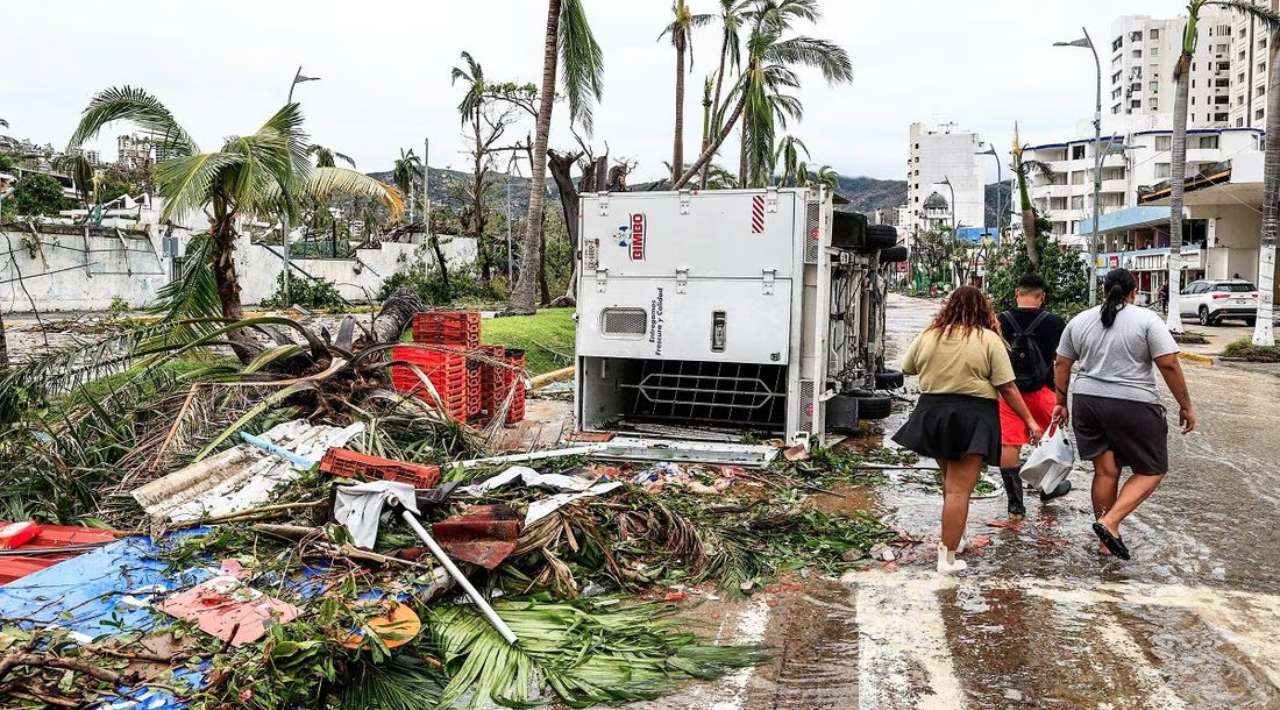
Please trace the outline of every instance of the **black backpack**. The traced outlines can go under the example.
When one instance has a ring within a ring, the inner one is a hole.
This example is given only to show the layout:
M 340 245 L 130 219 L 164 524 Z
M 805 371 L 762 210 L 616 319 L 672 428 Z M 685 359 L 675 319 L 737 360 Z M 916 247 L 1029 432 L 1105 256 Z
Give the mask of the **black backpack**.
M 1012 325 L 1010 356 L 1015 375 L 1015 383 L 1021 392 L 1031 392 L 1043 388 L 1049 380 L 1052 369 L 1046 362 L 1039 344 L 1035 338 L 1036 330 L 1049 315 L 1048 311 L 1042 310 L 1025 330 L 1020 328 L 1018 321 L 1011 312 L 1005 312 L 1007 322 Z

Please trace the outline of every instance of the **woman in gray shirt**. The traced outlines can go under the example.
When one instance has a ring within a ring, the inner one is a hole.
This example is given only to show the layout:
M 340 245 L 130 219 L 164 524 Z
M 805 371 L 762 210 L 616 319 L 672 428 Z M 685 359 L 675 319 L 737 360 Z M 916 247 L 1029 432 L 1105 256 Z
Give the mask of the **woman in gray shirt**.
M 1059 345 L 1055 367 L 1056 405 L 1052 421 L 1064 426 L 1070 417 L 1080 456 L 1093 462 L 1092 504 L 1097 521 L 1092 526 L 1105 552 L 1126 560 L 1131 556 L 1120 534 L 1120 523 L 1157 489 L 1168 469 L 1167 424 L 1156 386 L 1155 373 L 1157 367 L 1181 409 L 1179 419 L 1185 434 L 1195 429 L 1195 416 L 1177 355 L 1179 348 L 1161 319 L 1151 310 L 1133 306 L 1138 291 L 1132 273 L 1122 268 L 1109 271 L 1104 281 L 1105 299 L 1101 306 L 1082 312 L 1068 323 Z M 1074 364 L 1079 364 L 1074 383 L 1070 416 L 1066 405 Z M 1120 471 L 1128 465 L 1135 474 L 1119 487 Z

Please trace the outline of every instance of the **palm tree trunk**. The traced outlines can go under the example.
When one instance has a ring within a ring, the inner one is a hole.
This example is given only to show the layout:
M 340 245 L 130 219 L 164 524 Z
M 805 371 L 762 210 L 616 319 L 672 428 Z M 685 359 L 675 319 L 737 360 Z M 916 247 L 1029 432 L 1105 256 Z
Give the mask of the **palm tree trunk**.
M 1168 303 L 1167 326 L 1172 333 L 1183 333 L 1179 303 L 1182 263 L 1182 224 L 1186 163 L 1186 135 L 1190 64 L 1191 58 L 1189 54 L 1183 53 L 1179 58 L 1175 73 L 1178 77 L 1175 89 L 1170 165 L 1170 243 L 1168 259 Z
M 7 347 L 6 334 L 4 322 L 2 313 L 0 315 L 0 371 L 8 367 L 10 363 Z
M 685 76 L 684 67 L 685 45 L 683 34 L 680 29 L 676 29 L 674 37 L 676 48 L 675 121 L 672 161 L 672 180 L 673 184 L 680 177 L 683 171 L 683 126 L 684 122 L 683 107 L 685 88 Z
M 743 92 L 730 116 L 713 141 L 703 152 L 696 162 L 673 184 L 673 189 L 681 189 L 689 180 L 700 172 L 704 166 L 708 165 L 742 114 L 745 104 L 746 92 Z
M 535 298 L 541 257 L 542 218 L 546 184 L 546 155 L 554 100 L 557 67 L 558 29 L 561 0 L 548 0 L 548 11 L 544 39 L 544 66 L 532 159 L 528 216 L 522 242 L 520 275 L 505 310 L 509 314 L 531 314 L 536 312 Z
M 551 299 L 549 285 L 547 279 L 545 258 L 546 254 L 545 245 L 545 230 L 541 231 L 540 259 L 537 271 L 540 296 L 539 303 L 543 306 L 549 305 Z
M 1268 347 L 1275 345 L 1273 326 L 1276 252 L 1277 236 L 1280 231 L 1280 46 L 1276 46 L 1280 38 L 1280 33 L 1272 33 L 1269 44 L 1271 69 L 1268 78 L 1265 137 L 1263 206 L 1263 221 L 1257 285 L 1259 292 L 1259 299 L 1253 338 L 1253 345 Z
M 716 77 L 714 95 L 710 116 L 713 120 L 718 114 L 720 109 L 721 94 L 728 46 L 728 38 L 726 34 L 722 39 L 719 66 Z M 706 190 L 709 181 L 710 162 L 702 169 L 700 188 Z M 712 126 L 708 127 L 701 149 L 705 151 L 708 146 L 712 134 L 717 130 L 719 126 Z
M 1019 182 L 1021 214 L 1026 253 L 1032 270 L 1039 270 L 1038 237 L 1036 225 L 1036 218 L 1034 208 L 1030 199 L 1026 182 L 1025 167 L 1016 174 Z
M 218 220 L 214 226 L 212 250 L 211 254 L 215 279 L 223 317 L 229 320 L 237 321 L 243 319 L 243 309 L 240 300 L 240 288 L 234 262 L 234 250 L 236 235 L 233 223 L 234 217 L 227 215 Z

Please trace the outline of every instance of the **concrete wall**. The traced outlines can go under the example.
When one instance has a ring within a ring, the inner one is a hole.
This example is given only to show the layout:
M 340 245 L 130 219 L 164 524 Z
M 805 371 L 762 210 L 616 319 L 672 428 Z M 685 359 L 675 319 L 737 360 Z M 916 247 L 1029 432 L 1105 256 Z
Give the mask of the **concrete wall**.
M 128 231 L 98 230 L 86 236 L 82 230 L 72 234 L 51 233 L 49 228 L 39 235 L 37 254 L 28 253 L 23 232 L 0 232 L 0 312 L 26 312 L 34 307 L 42 312 L 107 309 L 117 297 L 133 308 L 144 308 L 155 299 L 160 288 L 169 283 L 176 267 L 175 259 L 164 251 L 162 230 Z M 357 303 L 376 296 L 386 278 L 417 260 L 432 266 L 436 260 L 428 244 L 383 243 L 379 248 L 358 250 L 352 259 L 294 259 L 295 277 L 306 279 L 297 270 L 334 282 L 344 298 Z M 234 256 L 242 290 L 242 302 L 251 306 L 273 294 L 277 278 L 284 268 L 279 247 L 254 244 L 242 236 Z M 452 268 L 475 263 L 475 242 L 468 237 L 441 237 L 442 247 Z M 180 229 L 178 251 L 182 253 L 189 233 Z M 30 299 L 18 283 L 20 272 Z

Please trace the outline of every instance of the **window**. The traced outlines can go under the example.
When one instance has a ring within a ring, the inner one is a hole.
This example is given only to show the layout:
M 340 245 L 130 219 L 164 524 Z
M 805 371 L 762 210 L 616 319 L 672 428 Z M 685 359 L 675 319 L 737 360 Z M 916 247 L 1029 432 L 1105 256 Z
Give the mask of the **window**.
M 1219 135 L 1205 135 L 1198 137 L 1198 147 L 1201 149 L 1219 149 Z
M 1122 72 L 1117 72 L 1113 75 L 1111 80 L 1113 84 L 1120 82 L 1122 74 Z
M 1219 78 L 1214 80 L 1214 86 L 1218 88 L 1228 88 L 1230 85 L 1230 80 L 1227 78 Z
M 1244 100 L 1245 98 L 1243 94 L 1237 96 L 1237 100 L 1236 102 L 1237 106 L 1243 105 L 1244 104 Z
M 1083 145 L 1076 145 L 1071 147 L 1071 159 L 1074 160 L 1084 159 L 1086 156 L 1086 146 L 1082 144 Z
M 1170 163 L 1156 163 L 1154 167 L 1154 177 L 1158 179 L 1167 179 L 1170 175 Z
M 1150 40 L 1155 40 L 1159 39 L 1159 30 L 1154 28 L 1150 29 L 1148 35 Z
M 1074 210 L 1079 210 L 1084 208 L 1083 200 L 1084 200 L 1083 196 L 1074 196 L 1070 198 L 1070 208 Z
M 1159 46 L 1152 46 L 1149 51 L 1149 57 L 1157 57 L 1159 54 Z
M 1264 85 L 1258 85 L 1255 89 L 1255 97 L 1264 97 L 1266 89 Z
M 1156 151 L 1169 151 L 1171 148 L 1171 135 L 1156 135 L 1154 143 Z
M 1149 99 L 1149 109 L 1154 112 L 1154 111 L 1158 111 L 1158 102 L 1155 98 Z
M 1192 96 L 1190 100 L 1190 104 L 1193 105 L 1197 104 L 1196 103 L 1196 98 L 1198 97 Z
M 1242 72 L 1237 75 L 1237 83 L 1242 84 L 1244 84 L 1245 80 L 1245 74 L 1246 73 Z
M 1126 168 L 1123 166 L 1109 166 L 1103 168 L 1102 177 L 1104 181 L 1125 179 L 1126 175 Z
M 1230 45 L 1224 43 L 1216 45 L 1216 53 L 1223 54 L 1229 52 Z
M 1141 109 L 1141 99 L 1133 99 L 1130 106 L 1133 109 Z
M 1243 127 L 1243 123 L 1244 121 L 1243 117 L 1238 117 L 1236 120 L 1235 126 L 1238 127 Z
M 1111 95 L 1112 100 L 1116 100 L 1120 98 L 1123 90 L 1120 88 L 1116 88 Z
M 1062 210 L 1067 208 L 1067 197 L 1050 197 L 1049 208 L 1052 210 Z
M 1233 282 L 1229 283 L 1220 283 L 1213 286 L 1213 292 L 1218 293 L 1247 293 L 1257 290 L 1255 286 L 1251 283 L 1245 282 Z
M 1261 75 L 1266 73 L 1266 62 L 1259 62 L 1256 69 L 1256 73 Z
M 1149 81 L 1148 84 L 1148 90 L 1152 93 L 1158 93 L 1159 85 L 1158 81 Z
M 1218 25 L 1217 28 L 1218 34 L 1221 36 L 1225 36 L 1230 37 L 1232 33 L 1230 25 Z
M 1071 178 L 1070 182 L 1074 185 L 1081 185 L 1085 183 L 1085 171 L 1073 171 L 1071 174 Z
M 1231 65 L 1229 61 L 1221 61 L 1217 63 L 1217 70 L 1222 71 L 1227 71 L 1230 69 Z
M 1257 44 L 1259 49 L 1265 49 L 1267 46 L 1267 39 L 1264 35 L 1263 37 L 1259 39 Z
M 1123 36 L 1119 36 L 1113 40 L 1112 47 L 1113 51 L 1118 51 L 1122 48 L 1123 40 Z
M 1229 121 L 1229 113 L 1214 113 L 1213 116 L 1213 121 L 1217 123 L 1225 123 Z
M 1259 120 L 1263 119 L 1264 115 L 1264 108 L 1258 108 L 1255 113 L 1255 120 Z
M 1216 105 L 1225 105 L 1229 103 L 1229 96 L 1225 95 L 1219 95 L 1214 97 L 1213 103 Z
M 1121 108 L 1121 104 L 1118 103 L 1112 106 L 1112 113 L 1115 115 L 1119 115 Z
M 1242 49 L 1241 49 L 1238 55 L 1238 59 L 1243 62 L 1246 58 L 1246 50 Z

